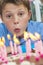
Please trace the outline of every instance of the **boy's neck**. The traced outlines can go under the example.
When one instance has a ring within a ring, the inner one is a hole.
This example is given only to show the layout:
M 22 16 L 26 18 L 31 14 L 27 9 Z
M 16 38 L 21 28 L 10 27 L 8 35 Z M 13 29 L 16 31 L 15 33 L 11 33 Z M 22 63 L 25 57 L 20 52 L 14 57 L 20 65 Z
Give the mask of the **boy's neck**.
M 19 40 L 25 37 L 24 36 L 23 33 L 21 36 L 17 37 Z

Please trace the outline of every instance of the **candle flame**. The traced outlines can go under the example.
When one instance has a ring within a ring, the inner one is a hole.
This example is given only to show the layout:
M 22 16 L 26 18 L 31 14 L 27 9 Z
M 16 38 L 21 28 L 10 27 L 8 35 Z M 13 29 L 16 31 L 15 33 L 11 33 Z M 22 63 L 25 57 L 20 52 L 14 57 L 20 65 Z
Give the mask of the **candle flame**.
M 1 42 L 1 37 L 0 40 Z
M 0 37 L 0 47 L 4 46 L 4 43 L 1 39 Z
M 13 42 L 15 38 L 16 40 L 16 34 L 14 34 L 13 38 Z
M 5 43 L 5 38 L 3 36 L 2 39 L 3 43 Z
M 27 40 L 29 38 L 28 33 L 29 32 L 24 31 L 24 40 Z
M 34 41 L 38 39 L 31 33 L 29 33 L 29 37 Z
M 16 34 L 14 34 L 13 39 L 13 40 L 16 44 L 20 44 L 20 41 L 16 38 Z
M 37 40 L 41 38 L 40 34 L 36 32 L 35 35 L 37 38 Z
M 11 39 L 10 34 L 7 34 L 7 38 L 10 40 Z

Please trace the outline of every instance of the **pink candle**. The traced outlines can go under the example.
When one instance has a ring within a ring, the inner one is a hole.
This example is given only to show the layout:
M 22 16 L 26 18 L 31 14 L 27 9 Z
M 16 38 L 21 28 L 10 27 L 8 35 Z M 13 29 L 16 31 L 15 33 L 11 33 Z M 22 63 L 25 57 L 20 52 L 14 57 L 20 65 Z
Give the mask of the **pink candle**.
M 0 49 L 0 59 L 1 57 L 1 47 Z
M 24 32 L 24 40 L 26 40 L 26 58 L 29 59 L 31 55 L 31 40 L 29 39 L 30 37 L 28 36 L 31 34 L 25 31 Z
M 1 53 L 2 57 L 1 58 L 3 63 L 7 63 L 8 61 L 6 52 L 3 46 L 3 48 L 2 48 L 1 46 Z M 3 51 L 3 49 L 4 49 L 4 50 Z
M 39 52 L 39 45 L 37 40 L 34 45 L 35 45 L 35 51 L 36 57 L 35 55 L 36 61 L 39 61 L 40 57 Z
M 23 55 L 21 54 L 23 54 L 22 51 L 20 44 L 18 47 L 18 50 L 20 58 L 20 62 L 22 62 L 24 59 Z
M 0 57 L 0 63 L 2 63 L 2 59 Z
M 10 42 L 10 47 L 12 55 L 14 55 L 14 50 L 13 45 L 10 34 L 8 34 L 7 37 Z
M 6 38 L 2 37 L 2 41 L 1 41 L 3 45 L 1 47 L 2 54 L 2 58 L 3 62 L 7 63 L 8 61 L 7 57 L 7 53 L 5 43 L 5 39 Z
M 40 55 L 43 59 L 43 47 L 41 38 L 40 34 L 36 32 L 35 35 L 37 39 L 37 43 L 35 44 L 35 48 L 37 52 L 40 52 Z
M 39 40 L 38 43 L 39 46 L 38 47 L 40 54 L 40 55 L 43 59 L 43 47 L 42 43 L 43 45 L 42 40 Z
M 1 47 L 0 49 L 0 62 L 2 62 L 1 56 L 2 58 L 1 51 Z
M 15 43 L 19 40 L 16 38 L 16 34 L 15 33 L 13 37 L 14 45 L 14 54 L 16 55 L 18 52 L 17 47 L 17 43 Z
M 8 63 L 7 52 L 5 44 L 4 47 L 4 54 L 3 52 L 4 56 L 4 62 L 7 63 Z
M 0 41 L 0 45 L 1 57 L 3 63 L 4 57 L 4 47 L 3 49 L 4 44 L 1 39 Z
M 10 41 L 10 46 L 12 55 L 14 55 L 14 49 L 12 44 L 13 44 L 11 40 Z
M 13 38 L 13 39 L 15 43 L 14 44 L 16 54 L 18 50 L 20 58 L 20 62 L 22 62 L 24 58 L 23 58 L 21 46 L 19 45 L 20 43 L 19 39 L 15 37 L 17 36 L 15 34 Z M 18 48 L 17 49 L 17 47 L 18 47 Z
M 16 55 L 18 51 L 17 50 L 17 46 L 15 42 L 14 45 L 14 54 Z
M 29 38 L 26 42 L 26 55 L 27 57 L 25 58 L 29 59 L 31 55 L 31 40 Z
M 1 47 L 1 56 L 2 54 L 1 58 L 3 63 L 7 63 L 9 61 L 5 58 L 7 58 L 5 54 L 6 53 L 4 47 Z M 3 51 L 3 49 L 4 49 L 4 50 Z

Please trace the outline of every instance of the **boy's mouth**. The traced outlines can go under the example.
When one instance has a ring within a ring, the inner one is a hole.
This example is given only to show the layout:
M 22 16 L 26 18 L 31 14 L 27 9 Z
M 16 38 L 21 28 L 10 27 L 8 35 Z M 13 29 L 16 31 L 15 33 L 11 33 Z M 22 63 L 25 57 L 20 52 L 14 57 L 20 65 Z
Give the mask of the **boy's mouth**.
M 14 31 L 15 33 L 19 33 L 20 32 L 20 28 L 15 28 Z

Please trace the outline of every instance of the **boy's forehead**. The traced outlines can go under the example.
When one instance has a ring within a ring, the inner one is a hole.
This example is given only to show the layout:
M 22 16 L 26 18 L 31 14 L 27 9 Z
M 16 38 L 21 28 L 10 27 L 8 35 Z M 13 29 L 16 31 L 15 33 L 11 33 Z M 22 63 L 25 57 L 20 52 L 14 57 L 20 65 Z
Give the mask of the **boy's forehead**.
M 23 4 L 19 5 L 12 4 L 9 3 L 7 4 L 6 5 L 4 8 L 4 11 L 12 11 L 15 10 L 13 11 L 22 10 L 27 10 L 27 9 Z

